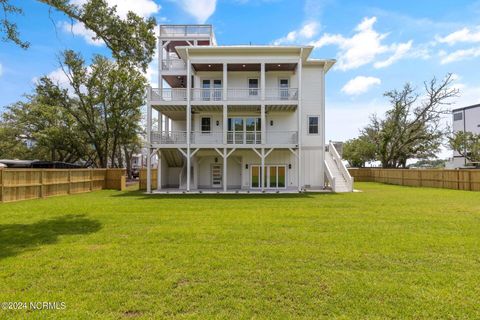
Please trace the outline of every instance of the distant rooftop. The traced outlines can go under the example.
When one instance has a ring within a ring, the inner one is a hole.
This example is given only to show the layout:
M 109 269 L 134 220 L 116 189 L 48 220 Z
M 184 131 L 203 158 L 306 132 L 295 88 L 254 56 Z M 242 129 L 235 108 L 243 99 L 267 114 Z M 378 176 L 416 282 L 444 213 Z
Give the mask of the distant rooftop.
M 160 25 L 159 28 L 160 34 L 159 32 L 160 37 L 169 38 L 169 37 L 174 38 L 182 37 L 189 38 L 208 38 L 212 40 L 212 43 L 216 45 L 215 35 L 214 34 L 212 25 L 204 24 L 179 25 L 175 24 L 172 24 L 170 25 Z

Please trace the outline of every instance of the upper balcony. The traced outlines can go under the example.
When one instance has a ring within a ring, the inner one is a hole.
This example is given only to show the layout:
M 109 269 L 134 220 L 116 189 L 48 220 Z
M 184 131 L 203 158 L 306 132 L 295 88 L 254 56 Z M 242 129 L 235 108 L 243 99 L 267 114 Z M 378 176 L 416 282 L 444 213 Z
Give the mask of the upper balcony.
M 159 37 L 165 39 L 183 39 L 181 38 L 190 39 L 210 39 L 213 45 L 216 45 L 216 43 L 212 25 L 202 25 L 160 25 L 159 29 Z
M 190 93 L 192 102 L 209 102 L 236 101 L 258 101 L 262 100 L 271 101 L 286 101 L 294 102 L 298 101 L 298 88 L 265 88 L 264 99 L 262 99 L 262 90 L 258 88 L 228 88 L 226 91 L 227 95 L 224 100 L 224 88 L 214 88 L 206 89 L 192 88 Z M 173 102 L 171 101 L 178 102 L 187 101 L 187 88 L 167 88 L 161 89 L 152 87 L 150 95 L 152 103 Z

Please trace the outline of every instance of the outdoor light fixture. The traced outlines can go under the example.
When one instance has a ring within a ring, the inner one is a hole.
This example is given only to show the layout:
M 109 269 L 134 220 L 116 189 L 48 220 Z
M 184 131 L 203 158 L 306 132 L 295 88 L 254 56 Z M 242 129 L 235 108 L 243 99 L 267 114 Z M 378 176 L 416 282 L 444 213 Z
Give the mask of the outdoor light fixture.
M 219 126 L 219 121 L 217 119 L 216 124 L 216 126 Z
M 270 123 L 271 126 L 273 126 L 273 120 L 271 120 Z
M 216 164 L 218 162 L 218 158 L 216 156 L 214 160 L 215 162 Z
M 209 63 L 208 67 L 210 68 L 211 66 Z
M 281 67 L 280 63 L 279 65 L 278 63 L 278 67 Z
M 248 169 L 248 164 L 246 164 L 245 167 L 245 169 Z
M 246 66 L 247 65 L 243 64 L 242 67 L 245 68 Z
M 291 163 L 290 165 L 289 163 L 288 168 L 291 169 L 292 167 Z

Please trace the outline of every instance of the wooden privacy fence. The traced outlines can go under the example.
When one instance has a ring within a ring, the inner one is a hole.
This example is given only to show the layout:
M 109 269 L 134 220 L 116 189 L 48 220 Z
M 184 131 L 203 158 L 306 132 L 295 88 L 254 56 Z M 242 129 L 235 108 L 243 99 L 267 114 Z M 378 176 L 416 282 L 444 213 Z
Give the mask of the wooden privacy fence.
M 461 190 L 480 191 L 480 170 L 472 169 L 446 170 L 448 169 L 393 169 L 371 168 L 352 168 L 348 170 L 356 182 L 376 182 L 399 185 L 421 187 L 426 187 L 443 188 Z
M 0 169 L 0 202 L 8 202 L 62 195 L 81 193 L 104 189 L 109 189 L 124 190 L 126 183 L 126 169 Z

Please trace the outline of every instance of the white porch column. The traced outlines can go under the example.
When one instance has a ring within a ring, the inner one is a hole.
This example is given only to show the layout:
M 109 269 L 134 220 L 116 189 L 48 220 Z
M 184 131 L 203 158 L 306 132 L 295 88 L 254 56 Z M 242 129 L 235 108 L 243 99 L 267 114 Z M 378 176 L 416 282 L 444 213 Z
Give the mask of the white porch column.
M 265 104 L 262 104 L 261 107 L 261 144 L 264 145 L 267 143 L 266 130 L 267 125 L 266 120 Z
M 190 150 L 191 138 L 191 64 L 190 59 L 187 59 L 187 96 L 186 119 L 186 123 L 187 157 L 187 191 L 190 191 L 191 169 L 191 154 Z M 187 56 L 188 54 L 188 48 L 187 50 Z
M 226 192 L 227 190 L 228 179 L 227 178 L 227 163 L 228 159 L 227 148 L 224 148 L 223 151 L 223 191 Z
M 266 176 L 265 169 L 265 150 L 263 147 L 261 150 L 261 178 L 259 179 L 261 183 L 261 188 L 262 192 L 265 191 L 265 186 L 266 182 L 264 180 Z
M 260 79 L 261 93 L 261 100 L 265 100 L 265 92 L 266 90 L 265 85 L 266 81 L 265 76 L 265 63 L 262 62 L 261 65 Z
M 228 106 L 229 105 L 225 104 L 223 106 L 223 144 L 225 145 L 227 144 L 228 126 Z
M 223 99 L 225 102 L 228 98 L 228 91 L 227 87 L 228 83 L 228 67 L 227 63 L 223 63 Z
M 162 174 L 162 159 L 161 152 L 159 149 L 157 152 L 158 157 L 157 172 L 157 189 L 159 192 L 162 188 L 162 182 L 161 178 Z
M 297 108 L 298 118 L 298 135 L 297 133 L 298 139 L 298 190 L 301 191 L 303 185 L 302 168 L 302 140 L 303 130 L 302 125 L 304 116 L 302 110 L 302 63 L 303 49 L 301 49 L 301 53 L 298 62 L 297 66 L 298 88 L 298 104 Z M 323 175 L 323 170 L 321 174 Z
M 151 95 L 151 88 L 149 85 L 147 88 L 147 143 L 147 193 L 151 193 L 151 140 L 151 134 L 152 116 Z
M 157 114 L 158 120 L 158 131 L 161 132 L 163 131 L 163 116 L 161 112 L 159 110 Z
M 168 136 L 168 134 L 170 130 L 170 120 L 167 116 L 163 116 L 165 117 L 165 132 Z

